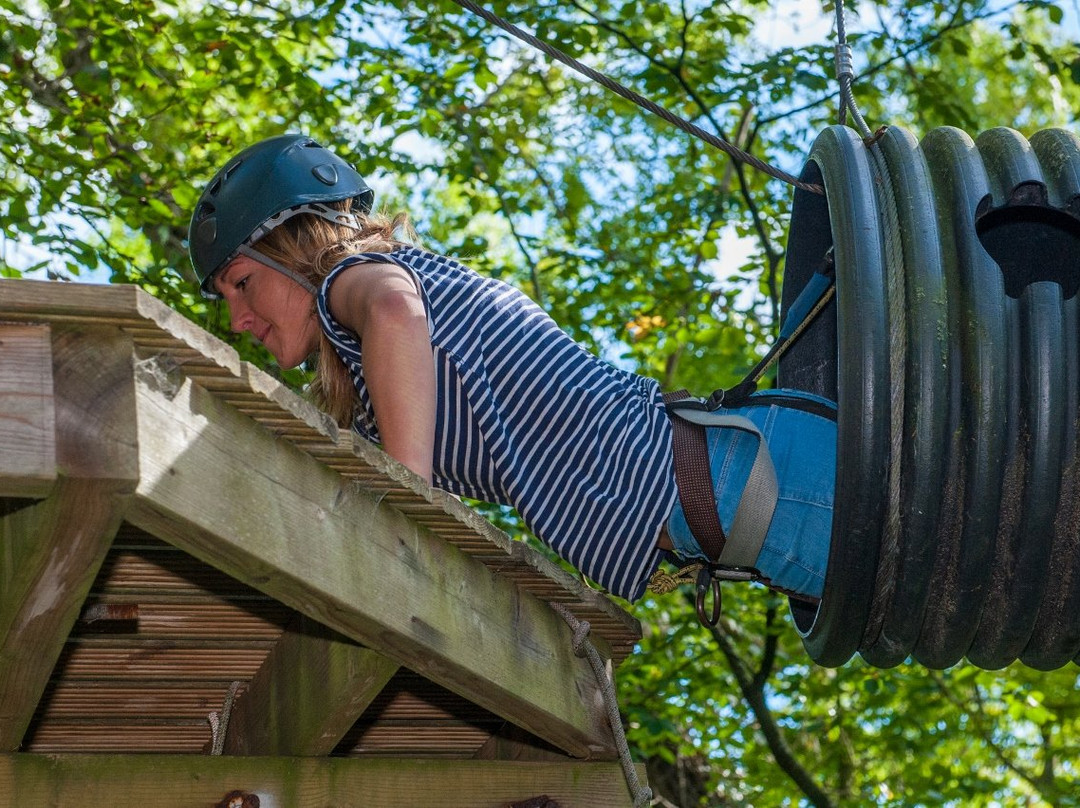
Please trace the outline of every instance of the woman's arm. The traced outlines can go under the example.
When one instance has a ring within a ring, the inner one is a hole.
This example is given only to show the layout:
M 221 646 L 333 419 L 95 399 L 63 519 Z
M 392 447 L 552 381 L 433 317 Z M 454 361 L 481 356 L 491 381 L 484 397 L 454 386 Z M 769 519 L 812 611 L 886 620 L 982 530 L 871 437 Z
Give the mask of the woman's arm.
M 412 276 L 403 268 L 390 264 L 360 264 L 344 270 L 331 287 L 329 297 L 330 311 L 338 321 L 358 335 L 362 343 L 364 376 L 376 416 L 384 450 L 431 484 L 434 437 L 435 403 L 435 367 L 424 305 Z

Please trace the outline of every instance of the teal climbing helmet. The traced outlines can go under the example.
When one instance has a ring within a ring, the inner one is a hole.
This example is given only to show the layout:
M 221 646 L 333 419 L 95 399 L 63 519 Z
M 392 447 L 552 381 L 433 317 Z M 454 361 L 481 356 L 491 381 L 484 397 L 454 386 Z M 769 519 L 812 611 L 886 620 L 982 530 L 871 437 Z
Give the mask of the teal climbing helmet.
M 374 194 L 357 171 L 344 160 L 305 135 L 287 134 L 269 138 L 249 147 L 227 162 L 206 186 L 194 210 L 189 229 L 189 253 L 203 296 L 219 298 L 212 284 L 213 277 L 241 252 L 251 254 L 250 245 L 289 218 L 300 213 L 312 213 L 337 223 L 359 227 L 353 213 L 367 214 L 371 208 Z M 326 204 L 348 199 L 353 200 L 350 212 L 344 213 Z M 284 267 L 273 266 L 304 284 L 309 285 Z

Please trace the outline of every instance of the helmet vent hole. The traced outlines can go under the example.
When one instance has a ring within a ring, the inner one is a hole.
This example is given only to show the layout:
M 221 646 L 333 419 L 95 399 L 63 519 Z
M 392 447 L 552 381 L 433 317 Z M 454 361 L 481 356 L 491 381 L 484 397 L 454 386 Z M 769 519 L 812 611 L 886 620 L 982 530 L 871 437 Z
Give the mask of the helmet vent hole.
M 221 183 L 225 182 L 239 169 L 243 162 L 243 160 L 238 160 L 237 162 L 225 169 L 219 181 Z

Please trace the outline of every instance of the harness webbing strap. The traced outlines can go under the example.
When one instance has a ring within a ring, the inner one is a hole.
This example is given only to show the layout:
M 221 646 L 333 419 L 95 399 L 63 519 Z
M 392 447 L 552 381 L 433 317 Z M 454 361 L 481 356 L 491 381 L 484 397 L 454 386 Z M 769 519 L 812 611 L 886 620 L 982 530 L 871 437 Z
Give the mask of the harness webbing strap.
M 705 428 L 671 413 L 670 418 L 673 429 L 673 446 L 674 468 L 679 498 L 688 526 L 709 559 L 714 562 L 720 558 L 726 543 L 726 536 L 719 519 L 710 471 Z M 686 390 L 664 393 L 665 404 L 691 397 Z
M 778 499 L 779 487 L 774 466 L 764 436 L 752 420 L 740 415 L 726 414 L 722 411 L 709 412 L 689 409 L 679 409 L 675 415 L 676 419 L 689 421 L 701 426 L 742 430 L 757 439 L 757 450 L 728 532 L 726 546 L 717 560 L 726 567 L 754 567 L 772 521 Z

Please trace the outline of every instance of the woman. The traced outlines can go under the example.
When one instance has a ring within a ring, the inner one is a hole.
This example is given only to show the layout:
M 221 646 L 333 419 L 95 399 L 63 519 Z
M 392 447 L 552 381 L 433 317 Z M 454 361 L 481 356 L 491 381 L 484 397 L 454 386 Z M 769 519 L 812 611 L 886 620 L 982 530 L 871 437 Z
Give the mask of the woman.
M 672 428 L 657 382 L 608 366 L 574 342 L 526 296 L 502 282 L 482 277 L 456 262 L 397 240 L 408 221 L 371 214 L 372 192 L 350 165 L 305 136 L 284 134 L 252 146 L 227 163 L 207 186 L 194 212 L 189 235 L 192 260 L 204 293 L 228 302 L 234 330 L 252 332 L 286 369 L 318 352 L 317 400 L 340 423 L 353 428 L 433 485 L 460 495 L 515 506 L 531 530 L 571 564 L 612 592 L 633 601 L 642 595 L 665 550 L 673 549 L 685 559 L 704 555 L 685 529 L 676 530 L 674 549 L 664 525 L 680 513 L 672 457 Z M 771 579 L 790 590 L 818 597 L 824 564 L 795 558 L 795 575 Z

